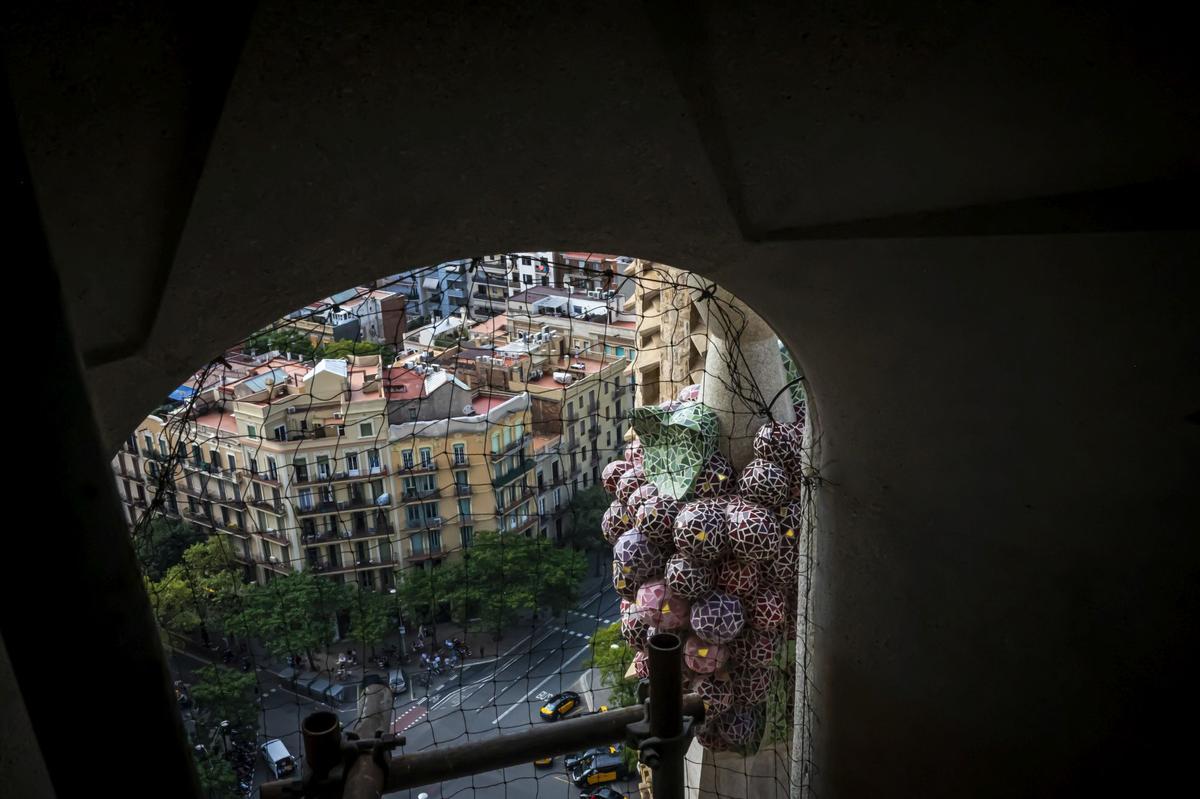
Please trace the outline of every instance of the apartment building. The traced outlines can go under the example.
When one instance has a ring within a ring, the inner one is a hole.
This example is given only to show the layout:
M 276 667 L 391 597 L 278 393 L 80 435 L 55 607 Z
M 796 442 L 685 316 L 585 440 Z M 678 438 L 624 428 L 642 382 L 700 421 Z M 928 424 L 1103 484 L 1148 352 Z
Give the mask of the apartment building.
M 153 478 L 159 468 L 173 468 L 163 489 L 176 497 L 180 517 L 186 522 L 226 536 L 232 556 L 247 567 L 247 576 L 262 582 L 293 570 L 311 570 L 337 579 L 378 587 L 391 586 L 397 561 L 393 540 L 396 530 L 391 490 L 391 452 L 387 445 L 387 404 L 378 356 L 304 363 L 271 355 L 240 364 L 217 383 L 199 387 L 194 404 L 161 416 L 148 417 L 117 456 L 114 465 L 120 490 L 139 464 L 147 500 L 154 495 Z M 143 453 L 137 465 L 128 449 L 140 443 Z M 141 511 L 136 499 L 127 503 L 135 513 Z
M 623 273 L 632 279 L 633 293 L 624 306 L 627 315 L 636 320 L 636 342 L 628 374 L 636 385 L 634 401 L 637 405 L 652 404 L 674 397 L 683 386 L 699 382 L 703 374 L 708 341 L 707 330 L 695 301 L 701 289 L 700 279 L 684 271 L 641 259 L 631 259 Z
M 450 555 L 470 546 L 475 531 L 496 530 L 508 533 L 530 532 L 538 520 L 530 472 L 534 462 L 530 396 L 477 391 L 470 400 L 470 413 L 426 421 L 419 420 L 390 425 L 390 457 L 395 466 L 393 481 L 403 541 L 403 558 L 406 569 L 437 565 Z

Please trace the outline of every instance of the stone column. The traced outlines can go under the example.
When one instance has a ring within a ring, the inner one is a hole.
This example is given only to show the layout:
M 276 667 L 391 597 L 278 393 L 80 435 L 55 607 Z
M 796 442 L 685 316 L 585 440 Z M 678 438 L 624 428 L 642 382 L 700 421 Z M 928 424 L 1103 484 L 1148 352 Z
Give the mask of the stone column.
M 776 334 L 765 321 L 729 292 L 721 288 L 708 289 L 711 284 L 693 274 L 688 278 L 695 281 L 699 292 L 710 291 L 712 295 L 696 301 L 705 322 L 708 342 L 701 398 L 703 402 L 717 413 L 720 421 L 719 449 L 739 470 L 754 457 L 752 447 L 754 433 L 770 418 L 762 411 L 768 404 L 774 421 L 794 422 L 795 416 L 789 392 L 782 390 L 787 380 Z

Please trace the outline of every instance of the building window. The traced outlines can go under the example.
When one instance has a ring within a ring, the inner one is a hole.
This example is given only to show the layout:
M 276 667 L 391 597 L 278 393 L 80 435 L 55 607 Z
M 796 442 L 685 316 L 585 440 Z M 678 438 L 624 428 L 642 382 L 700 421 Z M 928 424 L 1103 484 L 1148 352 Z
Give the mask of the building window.
M 257 430 L 256 426 L 252 425 L 247 425 L 247 437 L 250 439 L 257 439 Z
M 432 466 L 431 448 L 423 447 L 420 451 L 421 466 L 424 468 L 428 468 Z
M 458 499 L 458 511 L 461 518 L 470 518 L 471 514 L 471 499 Z
M 237 468 L 236 458 L 234 454 L 227 454 L 227 460 L 230 474 L 236 474 Z
M 268 472 L 270 479 L 274 481 L 278 480 L 277 466 L 275 458 L 272 456 L 268 456 L 267 460 Z
M 402 460 L 404 468 L 409 469 L 413 468 L 414 464 L 414 459 L 412 449 L 402 451 Z
M 329 479 L 331 475 L 328 455 L 319 455 L 316 462 L 317 468 L 317 474 L 319 479 Z
M 454 463 L 457 465 L 462 465 L 466 463 L 465 443 L 455 443 L 453 446 L 453 451 Z
M 473 526 L 462 526 L 460 533 L 462 545 L 463 548 L 468 548 L 472 545 L 473 537 Z
M 286 426 L 284 425 L 278 425 L 273 430 L 273 436 L 274 440 L 283 441 L 287 441 Z
M 416 420 L 418 415 L 418 411 L 416 407 L 408 407 L 408 415 L 410 421 Z
M 373 436 L 373 424 L 370 422 L 364 422 L 359 424 L 360 437 L 369 438 Z
M 346 452 L 345 461 L 347 470 L 350 475 L 357 475 L 359 468 L 359 460 L 357 452 Z
M 304 482 L 308 481 L 307 463 L 305 458 L 296 458 L 293 463 L 297 482 Z
M 378 449 L 372 448 L 367 451 L 368 465 L 371 473 L 374 474 L 379 472 L 381 468 L 381 464 Z

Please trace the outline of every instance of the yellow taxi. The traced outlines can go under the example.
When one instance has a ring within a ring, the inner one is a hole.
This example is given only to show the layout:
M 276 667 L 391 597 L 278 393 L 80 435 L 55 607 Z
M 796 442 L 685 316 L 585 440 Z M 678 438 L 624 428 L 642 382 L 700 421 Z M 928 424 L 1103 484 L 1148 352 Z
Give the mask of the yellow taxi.
M 544 720 L 552 721 L 565 717 L 578 709 L 581 703 L 579 695 L 571 691 L 566 691 L 550 697 L 540 709 L 540 715 Z

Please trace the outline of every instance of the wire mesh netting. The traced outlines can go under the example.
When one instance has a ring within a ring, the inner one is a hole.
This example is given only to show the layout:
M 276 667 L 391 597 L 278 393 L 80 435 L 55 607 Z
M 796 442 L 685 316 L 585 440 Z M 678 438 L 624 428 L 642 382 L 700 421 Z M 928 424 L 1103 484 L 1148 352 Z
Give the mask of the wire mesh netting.
M 412 270 L 334 295 L 276 320 L 197 371 L 148 416 L 113 458 L 113 467 L 205 790 L 212 796 L 241 796 L 266 781 L 299 773 L 302 719 L 317 710 L 332 710 L 349 729 L 360 719 L 363 692 L 372 684 L 387 686 L 393 701 L 387 727 L 407 740 L 396 755 L 480 740 L 636 702 L 635 678 L 645 675 L 644 641 L 653 630 L 675 631 L 685 640 L 685 688 L 704 697 L 707 718 L 687 756 L 691 784 L 706 796 L 799 795 L 809 782 L 808 567 L 812 560 L 814 443 L 797 366 L 772 332 L 738 300 L 695 274 L 642 260 L 587 253 L 512 253 Z M 635 753 L 617 745 L 401 792 L 428 795 L 574 796 L 608 787 L 628 796 L 646 788 Z

